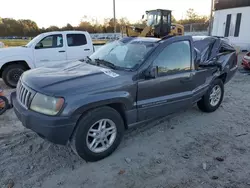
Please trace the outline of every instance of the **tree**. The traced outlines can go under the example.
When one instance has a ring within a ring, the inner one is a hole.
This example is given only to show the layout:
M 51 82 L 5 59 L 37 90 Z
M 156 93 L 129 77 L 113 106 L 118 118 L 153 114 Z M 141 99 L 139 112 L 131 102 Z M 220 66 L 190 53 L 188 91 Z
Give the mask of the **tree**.
M 30 20 L 18 20 L 21 25 L 22 29 L 22 35 L 20 36 L 35 36 L 39 33 L 39 29 L 37 25 L 34 21 Z
M 191 9 L 191 8 L 187 10 L 186 14 L 186 18 L 178 21 L 179 23 L 184 24 L 202 23 L 205 23 L 209 21 L 209 20 L 208 16 L 200 15 L 197 14 L 194 10 L 195 9 Z
M 35 22 L 31 20 L 27 19 L 16 20 L 11 18 L 0 18 L 0 36 L 21 36 L 32 37 L 44 32 L 64 30 L 78 30 L 87 31 L 90 33 L 114 33 L 114 18 L 108 18 L 104 19 L 103 23 L 101 25 L 96 18 L 86 16 L 83 16 L 81 21 L 77 27 L 73 27 L 69 22 L 64 27 L 60 28 L 56 26 L 51 26 L 47 28 L 39 28 Z M 182 24 L 186 27 L 192 25 L 197 30 L 203 30 L 207 29 L 209 22 L 208 16 L 199 15 L 192 9 L 188 9 L 185 19 L 179 20 L 177 21 L 172 15 L 172 23 L 178 23 Z M 128 19 L 124 17 L 121 18 L 116 20 L 116 31 L 121 33 L 122 28 L 127 25 L 143 28 L 147 25 L 145 20 L 141 20 L 134 23 L 130 23 Z
M 85 21 L 81 21 L 78 27 L 78 30 L 85 31 L 89 31 L 87 32 L 93 33 L 94 29 L 93 27 L 89 22 Z
M 171 17 L 171 21 L 172 23 L 176 23 L 177 21 L 173 15 Z
M 178 21 L 176 22 L 184 25 L 185 29 L 185 30 L 190 31 L 194 31 L 192 30 L 198 31 L 202 31 L 207 30 L 207 29 L 209 25 L 209 17 L 207 16 L 202 15 L 198 15 L 194 10 L 195 9 L 188 9 L 186 13 L 186 18 Z
M 60 30 L 59 27 L 55 26 L 51 26 L 45 30 L 48 32 L 55 31 L 59 31 Z
M 74 27 L 70 24 L 68 23 L 67 25 L 61 28 L 61 30 L 65 31 L 70 30 L 74 30 Z
M 188 20 L 197 20 L 199 17 L 199 15 L 194 12 L 194 9 L 190 8 L 189 8 L 186 13 L 186 16 Z

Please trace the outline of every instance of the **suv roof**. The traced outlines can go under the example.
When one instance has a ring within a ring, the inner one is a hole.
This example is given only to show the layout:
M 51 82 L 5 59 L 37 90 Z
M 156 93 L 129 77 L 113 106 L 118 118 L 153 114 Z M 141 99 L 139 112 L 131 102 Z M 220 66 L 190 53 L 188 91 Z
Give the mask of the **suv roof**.
M 136 42 L 150 42 L 155 43 L 161 40 L 162 39 L 150 37 L 125 37 L 121 39 L 120 40 L 120 41 L 125 43 L 133 41 Z

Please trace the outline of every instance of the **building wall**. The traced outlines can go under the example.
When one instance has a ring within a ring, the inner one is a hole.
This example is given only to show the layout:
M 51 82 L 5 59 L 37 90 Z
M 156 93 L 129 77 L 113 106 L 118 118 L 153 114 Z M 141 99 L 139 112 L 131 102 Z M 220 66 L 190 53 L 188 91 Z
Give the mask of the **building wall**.
M 231 31 L 228 37 L 231 43 L 241 48 L 241 50 L 246 50 L 250 51 L 250 6 L 246 7 L 234 8 L 229 9 L 219 10 L 215 11 L 214 17 L 214 21 L 213 26 L 212 35 L 217 36 L 225 36 L 226 23 L 227 17 L 228 14 L 232 14 L 231 23 L 231 24 L 236 22 L 233 22 L 236 20 L 235 17 L 238 13 L 242 13 L 240 28 L 239 36 L 237 37 L 234 36 L 233 31 Z
M 215 3 L 214 6 L 215 10 L 229 9 L 230 8 L 243 7 L 250 6 L 250 1 L 248 0 L 215 0 L 214 3 Z

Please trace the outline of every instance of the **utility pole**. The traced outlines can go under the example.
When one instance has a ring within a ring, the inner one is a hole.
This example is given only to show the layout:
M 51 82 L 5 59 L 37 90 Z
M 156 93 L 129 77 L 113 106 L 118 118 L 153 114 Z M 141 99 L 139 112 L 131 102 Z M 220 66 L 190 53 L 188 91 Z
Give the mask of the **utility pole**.
M 116 9 L 115 0 L 113 0 L 113 13 L 114 27 L 114 33 L 116 33 Z
M 209 29 L 209 36 L 213 35 L 212 34 L 212 30 L 213 18 L 213 14 L 214 4 L 214 0 L 211 0 L 211 5 L 210 16 Z

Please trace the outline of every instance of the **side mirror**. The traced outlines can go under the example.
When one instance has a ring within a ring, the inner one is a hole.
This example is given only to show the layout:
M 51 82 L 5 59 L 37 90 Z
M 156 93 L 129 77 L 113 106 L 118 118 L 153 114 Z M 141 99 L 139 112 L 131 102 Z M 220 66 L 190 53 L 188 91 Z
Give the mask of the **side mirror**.
M 151 67 L 146 70 L 144 74 L 144 75 L 146 79 L 157 78 L 158 74 L 158 66 L 153 66 L 155 67 Z
M 38 49 L 43 48 L 43 44 L 42 43 L 38 43 L 35 47 L 35 49 Z

